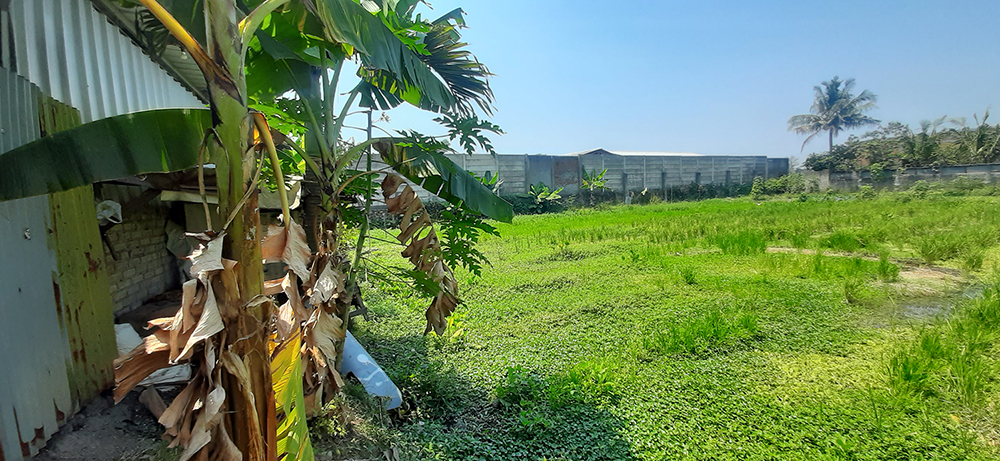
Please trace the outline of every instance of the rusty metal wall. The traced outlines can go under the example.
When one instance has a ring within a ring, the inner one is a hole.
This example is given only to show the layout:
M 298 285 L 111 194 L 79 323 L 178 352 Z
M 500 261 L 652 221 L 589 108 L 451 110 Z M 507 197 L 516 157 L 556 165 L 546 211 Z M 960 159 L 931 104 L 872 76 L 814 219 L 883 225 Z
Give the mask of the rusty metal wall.
M 56 310 L 53 277 L 57 268 L 55 253 L 49 247 L 46 234 L 50 223 L 48 195 L 0 203 L 0 295 L 0 445 L 0 457 L 9 461 L 32 455 L 58 427 L 72 406 L 66 363 L 67 347 L 60 329 L 60 320 Z M 40 95 L 36 87 L 4 69 L 0 69 L 0 145 L 3 150 L 37 139 L 40 135 L 38 101 Z
M 0 13 L 0 29 L 7 29 L 9 36 L 0 35 L 0 65 L 14 70 L 20 75 L 38 86 L 43 93 L 80 110 L 83 122 L 143 110 L 178 107 L 204 107 L 201 102 L 148 57 L 101 14 L 96 11 L 89 0 L 11 0 L 7 11 Z
M 0 203 L 0 289 L 0 460 L 22 459 L 34 455 L 60 426 L 82 406 L 112 384 L 112 362 L 117 354 L 113 326 L 113 309 L 95 212 L 93 188 L 88 186 L 54 194 Z M 80 124 L 79 112 L 44 95 L 33 85 L 6 69 L 0 69 L 0 96 L 4 102 L 0 107 L 0 147 L 4 150 L 32 141 L 45 133 L 54 133 Z

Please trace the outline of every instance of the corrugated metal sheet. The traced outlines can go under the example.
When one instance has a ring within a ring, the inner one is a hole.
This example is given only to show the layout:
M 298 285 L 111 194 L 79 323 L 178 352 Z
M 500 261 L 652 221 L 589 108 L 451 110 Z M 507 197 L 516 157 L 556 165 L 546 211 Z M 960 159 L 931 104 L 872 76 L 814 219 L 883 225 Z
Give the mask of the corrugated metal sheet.
M 93 188 L 88 186 L 54 194 L 0 203 L 0 279 L 0 443 L 0 460 L 20 459 L 35 454 L 58 428 L 84 404 L 112 384 L 112 362 L 117 353 L 113 327 L 113 310 L 95 213 Z M 6 69 L 0 69 L 0 96 L 5 97 L 0 114 L 0 145 L 5 149 L 32 141 L 44 133 L 53 133 L 78 125 L 80 118 L 78 111 L 43 95 L 36 87 Z
M 11 460 L 31 456 L 57 430 L 60 423 L 71 412 L 72 402 L 67 374 L 67 348 L 60 329 L 60 320 L 55 305 L 55 288 L 53 277 L 57 270 L 56 255 L 49 247 L 46 235 L 50 223 L 48 195 L 0 203 L 0 262 L 0 322 L 0 371 L 0 458 Z M 0 144 L 4 149 L 26 143 L 39 137 L 38 89 L 4 69 L 0 69 L 0 94 L 4 102 L 0 107 Z
M 2 63 L 35 84 L 45 93 L 60 101 L 79 109 L 84 122 L 126 113 L 157 108 L 190 107 L 203 107 L 202 103 L 151 60 L 86 0 L 12 0 L 6 15 L 14 43 L 0 46 L 0 50 L 10 55 Z M 0 17 L 0 27 L 5 22 Z
M 31 457 L 79 406 L 110 385 L 111 361 L 116 354 L 110 296 L 93 206 L 93 191 L 89 187 L 58 194 L 0 203 L 0 300 L 0 461 Z M 39 138 L 41 131 L 54 132 L 78 123 L 141 110 L 172 107 L 203 107 L 202 103 L 166 73 L 85 0 L 11 0 L 0 4 L 0 83 L 0 153 Z M 68 107 L 47 99 L 48 94 Z

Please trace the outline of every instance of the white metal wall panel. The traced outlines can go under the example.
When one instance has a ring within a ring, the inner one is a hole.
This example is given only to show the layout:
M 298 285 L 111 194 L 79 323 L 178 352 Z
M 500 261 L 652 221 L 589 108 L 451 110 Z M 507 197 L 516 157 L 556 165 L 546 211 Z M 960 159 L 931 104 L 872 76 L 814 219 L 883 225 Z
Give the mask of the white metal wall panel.
M 88 0 L 12 0 L 9 9 L 9 21 L 13 31 L 14 66 L 17 73 L 37 85 L 45 93 L 62 102 L 79 109 L 84 122 L 131 112 L 160 108 L 196 108 L 204 105 L 147 56 L 102 15 L 95 10 Z
M 49 209 L 48 195 L 0 203 L 0 262 L 0 320 L 0 396 L 0 459 L 12 460 L 27 458 L 35 454 L 73 411 L 66 367 L 69 362 L 69 347 L 61 331 L 56 309 L 53 276 L 57 270 L 56 257 L 48 245 Z M 38 89 L 6 69 L 0 69 L 0 144 L 0 151 L 5 151 L 39 138 Z

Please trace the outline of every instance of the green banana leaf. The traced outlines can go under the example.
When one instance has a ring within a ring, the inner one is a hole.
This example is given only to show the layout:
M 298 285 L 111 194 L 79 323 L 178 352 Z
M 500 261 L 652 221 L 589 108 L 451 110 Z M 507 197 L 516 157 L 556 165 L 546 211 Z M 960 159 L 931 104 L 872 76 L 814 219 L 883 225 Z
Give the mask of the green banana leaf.
M 388 110 L 396 107 L 405 101 L 425 110 L 436 112 L 445 112 L 452 111 L 462 115 L 471 115 L 475 113 L 474 103 L 487 114 L 492 114 L 493 94 L 488 82 L 488 77 L 492 75 L 486 66 L 477 61 L 470 51 L 465 49 L 467 44 L 460 41 L 461 36 L 451 21 L 457 19 L 457 24 L 462 24 L 461 10 L 457 9 L 435 21 L 428 32 L 423 36 L 422 41 L 427 54 L 419 55 L 419 59 L 441 77 L 457 103 L 452 107 L 442 107 L 427 99 L 414 99 L 411 88 L 404 83 L 398 81 L 392 73 L 384 71 L 360 71 L 364 83 L 362 87 L 361 106 L 383 110 Z
M 350 0 L 316 0 L 317 16 L 325 27 L 325 34 L 328 40 L 353 46 L 363 57 L 366 67 L 390 72 L 405 85 L 410 93 L 419 92 L 421 99 L 426 98 L 428 103 L 443 107 L 452 107 L 455 103 L 455 99 L 445 84 L 434 72 L 387 27 L 378 16 L 372 14 L 362 6 Z
M 279 460 L 313 461 L 314 457 L 308 430 L 304 398 L 302 362 L 299 334 L 297 330 L 288 341 L 281 345 L 273 352 L 270 364 L 277 418 L 279 422 L 276 439 L 276 452 Z
M 382 160 L 394 170 L 431 193 L 456 206 L 463 205 L 467 208 L 496 220 L 509 223 L 513 217 L 513 207 L 498 196 L 489 188 L 468 172 L 449 159 L 438 149 L 428 149 L 412 139 L 384 138 L 373 144 L 380 153 Z
M 98 182 L 157 172 L 179 171 L 197 165 L 200 145 L 206 133 L 212 126 L 211 112 L 206 109 L 162 109 L 129 114 L 103 119 L 51 135 L 9 151 L 0 155 L 0 201 L 4 201 L 62 191 Z

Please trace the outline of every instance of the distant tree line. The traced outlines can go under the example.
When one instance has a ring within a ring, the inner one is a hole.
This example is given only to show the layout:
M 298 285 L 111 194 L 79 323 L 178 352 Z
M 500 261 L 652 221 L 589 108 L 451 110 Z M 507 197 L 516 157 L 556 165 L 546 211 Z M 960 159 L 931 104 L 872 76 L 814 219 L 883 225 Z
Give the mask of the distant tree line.
M 992 125 L 988 123 L 989 114 L 988 109 L 983 117 L 973 116 L 974 124 L 969 124 L 965 118 L 943 118 L 921 121 L 919 131 L 912 130 L 909 126 L 899 122 L 890 122 L 860 136 L 851 135 L 844 144 L 834 145 L 830 151 L 809 154 L 803 165 L 806 169 L 844 171 L 871 171 L 874 176 L 883 170 L 913 167 L 934 167 L 961 164 L 994 163 L 1000 161 L 1000 124 Z

